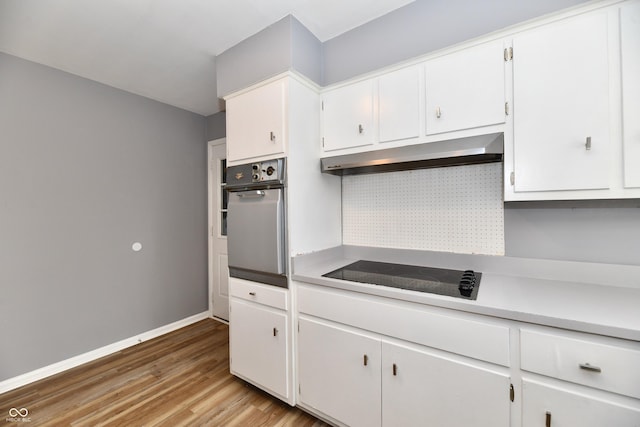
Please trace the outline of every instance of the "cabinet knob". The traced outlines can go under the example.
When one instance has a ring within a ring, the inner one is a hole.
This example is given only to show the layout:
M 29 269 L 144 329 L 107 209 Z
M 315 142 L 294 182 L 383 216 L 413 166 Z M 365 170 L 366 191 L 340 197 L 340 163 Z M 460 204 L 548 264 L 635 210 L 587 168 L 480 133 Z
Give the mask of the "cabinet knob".
M 270 141 L 274 142 L 276 139 L 275 133 L 274 132 L 270 132 Z
M 441 118 L 441 109 L 440 107 L 436 107 L 435 113 L 437 118 Z
M 257 294 L 254 292 L 249 292 L 250 297 L 251 296 L 255 296 Z
M 363 124 L 359 124 L 358 127 L 358 132 L 359 134 L 363 134 L 364 129 L 362 125 Z
M 397 376 L 397 365 L 394 363 L 392 366 L 392 370 L 393 376 Z
M 365 353 L 363 356 L 363 365 L 366 366 L 368 365 L 368 357 Z
M 551 427 L 551 414 L 550 412 L 546 412 L 545 419 L 545 427 Z
M 589 135 L 587 138 L 586 136 L 585 149 L 587 150 L 591 150 L 592 145 L 591 138 Z
M 273 330 L 273 335 L 274 337 L 277 336 L 278 331 L 277 328 L 274 327 Z

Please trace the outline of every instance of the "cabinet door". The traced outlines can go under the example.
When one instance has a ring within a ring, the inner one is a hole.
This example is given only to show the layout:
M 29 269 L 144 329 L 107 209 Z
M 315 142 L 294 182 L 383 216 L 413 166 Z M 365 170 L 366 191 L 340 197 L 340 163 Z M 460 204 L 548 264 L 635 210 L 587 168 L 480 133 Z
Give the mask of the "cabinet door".
M 625 3 L 621 8 L 621 32 L 622 68 L 623 125 L 624 177 L 624 184 L 625 188 L 640 187 L 640 3 Z
M 608 17 L 606 12 L 599 11 L 557 22 L 522 34 L 513 39 L 514 119 L 514 157 L 515 181 L 514 188 L 516 192 L 531 191 L 609 189 L 610 139 L 609 118 L 608 33 Z
M 230 326 L 229 335 L 231 373 L 239 376 L 272 393 L 289 400 L 290 391 L 288 385 L 290 381 L 287 367 L 290 362 L 288 348 L 287 316 L 284 312 L 261 305 L 232 298 L 230 304 Z
M 505 123 L 505 65 L 502 40 L 473 47 L 448 55 L 428 61 L 425 66 L 426 80 L 426 131 L 428 135 L 495 124 Z
M 338 327 L 310 319 L 299 318 L 298 363 L 299 397 L 301 402 L 349 426 L 380 426 L 381 417 L 380 406 L 381 385 L 380 380 L 380 357 L 381 345 L 379 340 Z
M 374 140 L 373 113 L 373 80 L 367 80 L 326 92 L 323 96 L 322 106 L 323 112 L 323 147 L 325 151 L 368 145 L 373 144 Z
M 286 123 L 287 93 L 288 83 L 286 79 L 281 79 L 228 99 L 226 103 L 227 139 L 228 161 L 230 162 L 260 157 L 284 155 L 286 145 Z
M 523 400 L 522 427 L 572 427 L 576 426 L 585 427 L 601 427 L 605 426 L 626 427 L 636 427 L 640 425 L 640 407 L 633 408 L 603 400 L 525 379 L 523 383 Z
M 379 112 L 379 141 L 383 142 L 414 138 L 419 136 L 420 121 L 419 86 L 419 69 L 416 65 L 380 76 L 378 82 L 379 94 L 378 98 Z
M 383 391 L 382 408 L 383 426 L 436 426 L 459 427 L 477 426 L 508 427 L 510 423 L 510 407 L 511 403 L 509 398 L 510 380 L 507 375 L 475 366 L 471 363 L 465 363 L 394 344 L 383 342 L 382 351 L 382 387 Z

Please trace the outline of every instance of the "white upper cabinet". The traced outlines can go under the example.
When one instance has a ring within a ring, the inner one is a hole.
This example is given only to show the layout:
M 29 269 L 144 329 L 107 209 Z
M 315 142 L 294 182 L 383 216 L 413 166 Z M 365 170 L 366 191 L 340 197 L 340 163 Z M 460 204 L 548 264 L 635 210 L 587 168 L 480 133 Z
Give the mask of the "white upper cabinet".
M 447 55 L 427 61 L 425 65 L 426 93 L 426 133 L 429 135 L 496 124 L 505 122 L 505 66 L 503 42 L 499 40 L 475 46 Z
M 325 151 L 369 145 L 374 143 L 374 118 L 373 109 L 374 105 L 373 80 L 369 79 L 325 92 L 322 97 L 323 121 L 323 146 Z
M 640 188 L 640 2 L 624 4 L 621 8 L 621 28 L 622 80 L 623 120 L 624 182 L 624 188 Z
M 286 152 L 287 138 L 288 78 L 283 78 L 226 99 L 227 146 L 229 163 L 267 157 L 284 156 Z
M 514 182 L 515 192 L 608 189 L 610 184 L 611 147 L 609 57 L 609 27 L 607 11 L 597 11 L 559 21 L 515 36 L 513 42 Z
M 384 142 L 417 138 L 420 132 L 420 105 L 419 66 L 412 66 L 380 76 L 378 80 L 379 141 Z

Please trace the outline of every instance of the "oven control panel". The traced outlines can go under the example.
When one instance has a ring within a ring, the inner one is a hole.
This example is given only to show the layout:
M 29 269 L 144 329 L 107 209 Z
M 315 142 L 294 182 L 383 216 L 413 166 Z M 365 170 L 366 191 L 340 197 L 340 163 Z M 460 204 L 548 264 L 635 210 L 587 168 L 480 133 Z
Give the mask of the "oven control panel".
M 266 187 L 272 187 L 284 185 L 285 175 L 285 158 L 275 159 L 233 166 L 229 166 L 226 171 L 227 183 L 227 188 L 231 191 L 238 191 L 249 188 Z
M 283 173 L 282 163 L 283 159 L 276 159 L 272 160 L 264 161 L 260 162 L 252 163 L 252 182 L 255 183 L 269 181 L 276 181 L 278 182 L 282 180 L 282 171 Z

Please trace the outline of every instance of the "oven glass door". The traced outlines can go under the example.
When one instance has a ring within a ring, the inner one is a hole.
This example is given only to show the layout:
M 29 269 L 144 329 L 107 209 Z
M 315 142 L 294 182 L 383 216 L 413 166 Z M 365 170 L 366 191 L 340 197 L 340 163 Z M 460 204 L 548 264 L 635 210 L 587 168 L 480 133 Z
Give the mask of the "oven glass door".
M 266 272 L 266 276 L 282 276 L 286 275 L 285 258 L 285 231 L 283 189 L 279 188 L 233 192 L 229 192 L 228 213 L 228 254 L 229 266 L 232 276 L 271 283 L 267 280 L 261 280 L 253 275 Z M 251 276 L 239 276 L 235 270 L 244 271 Z

